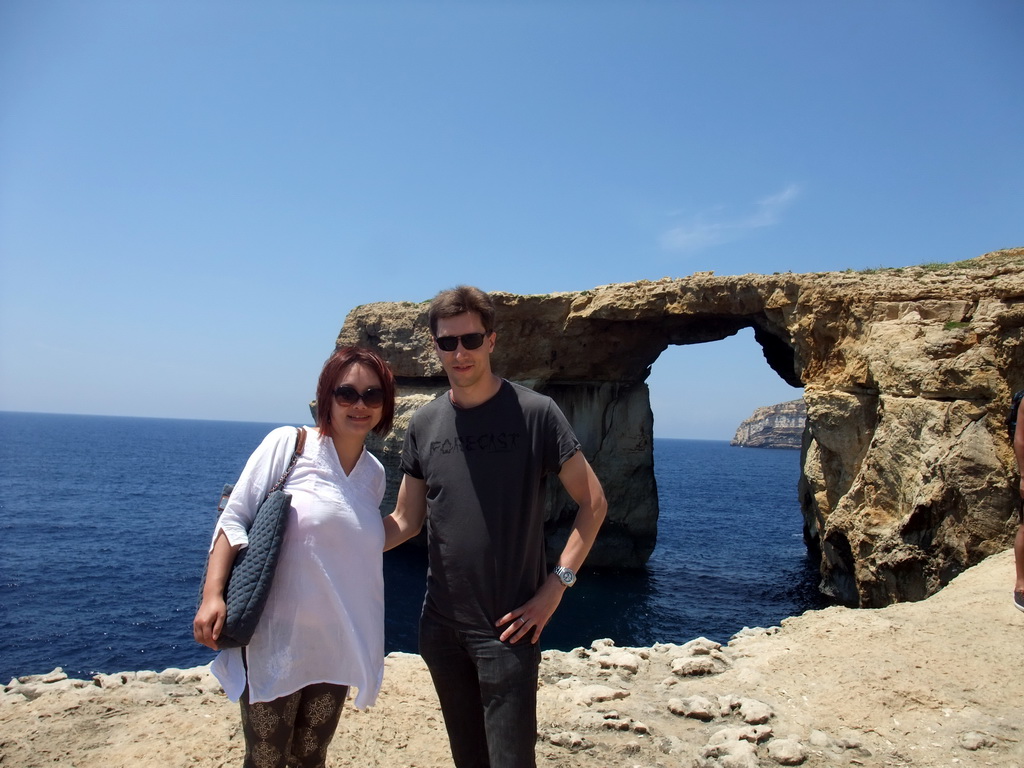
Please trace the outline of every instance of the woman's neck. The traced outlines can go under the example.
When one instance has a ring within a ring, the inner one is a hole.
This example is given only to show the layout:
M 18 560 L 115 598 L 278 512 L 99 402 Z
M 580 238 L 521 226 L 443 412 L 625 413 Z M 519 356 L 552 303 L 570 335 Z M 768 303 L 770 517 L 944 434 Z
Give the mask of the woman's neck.
M 350 474 L 358 462 L 364 449 L 364 445 L 362 440 L 349 439 L 347 440 L 336 435 L 331 438 L 342 468 L 347 476 Z

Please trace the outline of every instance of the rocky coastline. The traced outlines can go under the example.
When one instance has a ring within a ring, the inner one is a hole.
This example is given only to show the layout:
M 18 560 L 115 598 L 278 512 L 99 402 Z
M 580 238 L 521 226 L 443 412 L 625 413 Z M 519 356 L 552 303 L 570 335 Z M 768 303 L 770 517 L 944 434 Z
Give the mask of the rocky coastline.
M 661 644 L 648 648 L 619 648 L 610 640 L 597 640 L 587 648 L 544 652 L 539 693 L 538 765 L 547 768 L 626 766 L 633 768 L 754 768 L 780 765 L 827 766 L 1019 766 L 1024 764 L 1024 722 L 1019 714 L 1024 685 L 1016 667 L 1024 618 L 1010 603 L 1014 557 L 1008 549 L 967 570 L 930 599 L 878 609 L 827 608 L 783 621 L 780 627 L 742 630 L 725 646 L 700 638 L 683 645 Z M 92 680 L 70 680 L 60 672 L 11 680 L 0 697 L 0 764 L 28 768 L 57 765 L 91 768 L 118 766 L 209 768 L 240 764 L 243 750 L 236 709 L 206 668 L 98 675 Z M 387 658 L 384 687 L 376 706 L 364 712 L 347 708 L 326 765 L 431 768 L 450 765 L 443 723 L 426 670 L 418 656 L 395 653 Z

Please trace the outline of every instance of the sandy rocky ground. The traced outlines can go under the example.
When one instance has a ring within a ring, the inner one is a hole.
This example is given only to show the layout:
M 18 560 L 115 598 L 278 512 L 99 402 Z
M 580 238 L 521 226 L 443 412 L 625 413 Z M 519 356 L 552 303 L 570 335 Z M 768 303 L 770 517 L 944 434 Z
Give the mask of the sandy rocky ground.
M 1024 766 L 1024 615 L 1011 605 L 1013 554 L 1007 550 L 970 569 L 930 600 L 873 610 L 830 608 L 787 620 L 778 628 L 743 630 L 725 647 L 700 638 L 685 644 L 621 649 L 608 640 L 597 640 L 588 648 L 544 653 L 539 694 L 538 765 L 545 768 L 638 767 L 750 768 L 757 766 Z M 45 766 L 158 768 L 240 766 L 243 749 L 236 706 L 227 701 L 206 667 L 194 669 L 116 674 L 85 681 L 69 680 L 60 672 L 12 680 L 0 698 L 0 767 Z M 328 766 L 451 766 L 442 718 L 427 674 L 418 655 L 394 654 L 388 657 L 384 688 L 376 706 L 362 713 L 348 706 L 328 758 Z

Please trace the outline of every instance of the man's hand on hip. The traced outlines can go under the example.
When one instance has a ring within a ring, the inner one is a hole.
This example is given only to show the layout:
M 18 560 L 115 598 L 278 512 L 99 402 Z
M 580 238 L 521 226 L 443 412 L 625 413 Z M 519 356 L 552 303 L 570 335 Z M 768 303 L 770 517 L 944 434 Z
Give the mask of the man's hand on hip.
M 558 577 L 550 573 L 544 583 L 534 596 L 526 603 L 501 617 L 496 623 L 497 627 L 506 626 L 499 639 L 515 644 L 528 637 L 533 644 L 537 643 L 543 630 L 560 603 L 563 594 L 566 588 Z

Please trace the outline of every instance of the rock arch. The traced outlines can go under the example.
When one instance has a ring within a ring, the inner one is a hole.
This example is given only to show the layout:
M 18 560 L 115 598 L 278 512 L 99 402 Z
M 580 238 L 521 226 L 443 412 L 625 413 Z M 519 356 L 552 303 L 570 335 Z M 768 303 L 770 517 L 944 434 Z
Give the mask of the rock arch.
M 792 386 L 803 386 L 808 418 L 801 458 L 800 501 L 808 544 L 821 556 L 822 590 L 843 602 L 866 607 L 926 597 L 965 568 L 1009 544 L 1013 529 L 1013 458 L 1000 425 L 1011 391 L 1024 385 L 1024 248 L 943 266 L 856 272 L 719 277 L 704 272 L 685 278 L 605 286 L 586 291 L 537 296 L 497 293 L 499 342 L 493 361 L 496 372 L 553 396 L 571 420 L 609 495 L 609 519 L 588 562 L 597 565 L 640 566 L 649 558 L 657 536 L 657 499 L 653 469 L 653 422 L 646 379 L 655 360 L 667 347 L 720 340 L 751 327 L 770 367 Z M 426 303 L 365 304 L 349 313 L 336 343 L 374 346 L 391 362 L 403 394 L 395 432 L 377 447 L 387 463 L 395 466 L 408 415 L 421 403 L 445 390 L 444 374 L 432 352 L 425 319 Z M 549 509 L 549 546 L 558 549 L 574 512 L 566 496 L 558 494 Z M 393 468 L 388 478 L 396 486 L 399 473 Z

